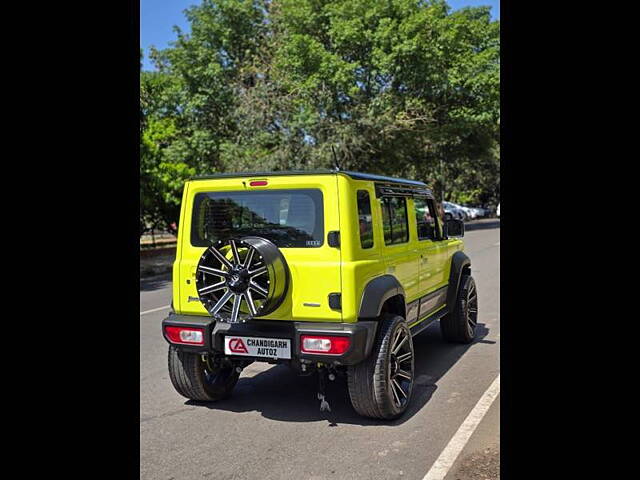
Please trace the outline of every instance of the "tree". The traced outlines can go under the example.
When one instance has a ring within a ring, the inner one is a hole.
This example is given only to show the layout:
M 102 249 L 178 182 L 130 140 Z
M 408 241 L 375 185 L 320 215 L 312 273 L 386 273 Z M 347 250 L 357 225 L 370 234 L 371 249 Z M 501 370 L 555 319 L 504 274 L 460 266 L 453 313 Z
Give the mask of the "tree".
M 145 171 L 150 175 L 148 198 L 164 205 L 156 214 L 164 222 L 177 219 L 180 184 L 187 174 L 332 167 L 334 148 L 343 168 L 422 179 L 450 199 L 476 203 L 494 201 L 499 180 L 499 22 L 491 21 L 488 7 L 466 8 L 452 13 L 444 0 L 398 0 L 207 0 L 185 11 L 192 27 L 189 35 L 177 30 L 177 39 L 169 49 L 151 52 L 158 72 L 141 72 L 141 102 L 146 115 L 142 135 Z

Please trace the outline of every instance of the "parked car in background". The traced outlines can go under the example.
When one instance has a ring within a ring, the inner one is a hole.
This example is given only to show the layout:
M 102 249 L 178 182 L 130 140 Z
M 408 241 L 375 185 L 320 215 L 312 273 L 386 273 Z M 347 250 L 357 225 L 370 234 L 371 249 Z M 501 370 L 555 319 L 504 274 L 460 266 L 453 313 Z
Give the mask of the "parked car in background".
M 486 211 L 484 208 L 480 207 L 472 207 L 476 212 L 477 213 L 477 217 L 482 217 L 486 216 Z
M 474 219 L 476 216 L 472 210 L 471 208 L 451 202 L 450 202 L 452 205 L 458 208 L 464 212 L 464 220 L 467 220 Z
M 497 209 L 496 213 L 498 218 L 500 217 L 500 202 L 497 207 Z
M 445 213 L 445 218 L 451 218 L 461 220 L 466 220 L 467 216 L 465 212 L 460 208 L 456 205 L 450 202 L 444 201 L 442 203 Z

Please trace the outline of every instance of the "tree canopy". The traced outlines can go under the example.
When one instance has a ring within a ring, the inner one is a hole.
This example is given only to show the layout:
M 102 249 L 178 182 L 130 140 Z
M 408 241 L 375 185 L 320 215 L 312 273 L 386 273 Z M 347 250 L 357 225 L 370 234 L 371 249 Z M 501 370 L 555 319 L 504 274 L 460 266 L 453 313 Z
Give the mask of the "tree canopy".
M 176 40 L 168 49 L 150 51 L 157 70 L 140 72 L 141 136 L 141 226 L 167 227 L 178 220 L 183 181 L 194 174 L 239 171 L 306 169 L 332 167 L 334 150 L 342 168 L 423 180 L 451 201 L 497 204 L 499 196 L 500 52 L 499 21 L 491 21 L 489 7 L 464 8 L 453 12 L 444 0 L 207 0 L 185 11 L 191 29 L 188 35 L 176 28 Z

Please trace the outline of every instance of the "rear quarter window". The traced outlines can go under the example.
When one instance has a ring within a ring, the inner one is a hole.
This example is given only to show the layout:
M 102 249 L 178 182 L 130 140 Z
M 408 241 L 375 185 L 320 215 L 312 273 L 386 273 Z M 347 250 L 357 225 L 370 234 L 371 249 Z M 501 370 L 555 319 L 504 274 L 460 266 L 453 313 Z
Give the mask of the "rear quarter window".
M 371 206 L 370 197 L 368 192 L 364 190 L 357 190 L 357 202 L 359 229 L 360 241 L 362 249 L 367 249 L 373 247 L 374 242 L 373 235 L 373 228 Z

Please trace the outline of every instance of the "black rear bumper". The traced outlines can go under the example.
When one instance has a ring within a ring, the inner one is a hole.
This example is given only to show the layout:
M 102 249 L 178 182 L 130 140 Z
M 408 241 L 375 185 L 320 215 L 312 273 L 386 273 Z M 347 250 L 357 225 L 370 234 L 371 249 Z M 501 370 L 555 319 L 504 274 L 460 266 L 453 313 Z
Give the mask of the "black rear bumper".
M 224 335 L 232 335 L 290 339 L 292 347 L 291 360 L 277 360 L 276 363 L 284 363 L 305 361 L 312 362 L 321 362 L 334 365 L 353 365 L 359 363 L 368 357 L 373 345 L 377 327 L 377 321 L 361 321 L 354 323 L 331 323 L 255 320 L 244 323 L 233 324 L 218 322 L 207 316 L 185 315 L 171 313 L 162 323 L 163 336 L 165 326 L 185 326 L 203 328 L 205 332 L 203 346 L 182 345 L 175 344 L 178 348 L 196 353 L 206 354 L 211 353 L 224 354 Z M 304 334 L 349 336 L 351 340 L 349 349 L 343 355 L 328 355 L 301 353 L 300 348 L 300 338 Z M 240 359 L 262 361 L 271 361 L 266 358 L 258 357 L 236 356 Z

